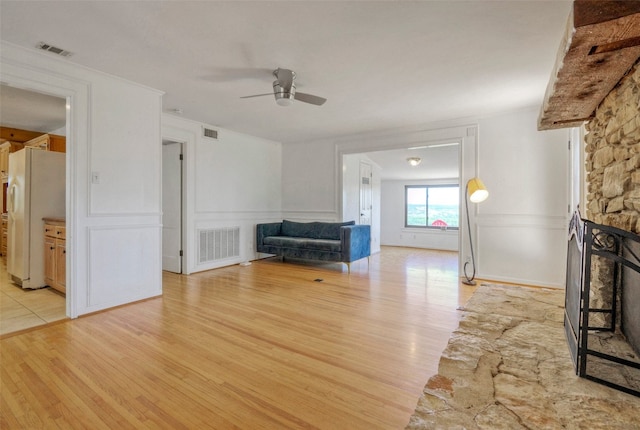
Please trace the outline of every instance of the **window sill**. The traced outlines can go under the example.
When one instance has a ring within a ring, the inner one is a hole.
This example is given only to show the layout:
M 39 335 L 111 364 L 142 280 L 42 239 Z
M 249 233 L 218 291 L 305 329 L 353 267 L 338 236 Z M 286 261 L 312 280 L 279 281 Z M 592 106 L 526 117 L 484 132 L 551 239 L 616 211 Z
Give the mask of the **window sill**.
M 420 234 L 458 234 L 459 230 L 458 228 L 431 228 L 409 227 L 405 227 L 400 230 L 405 233 Z

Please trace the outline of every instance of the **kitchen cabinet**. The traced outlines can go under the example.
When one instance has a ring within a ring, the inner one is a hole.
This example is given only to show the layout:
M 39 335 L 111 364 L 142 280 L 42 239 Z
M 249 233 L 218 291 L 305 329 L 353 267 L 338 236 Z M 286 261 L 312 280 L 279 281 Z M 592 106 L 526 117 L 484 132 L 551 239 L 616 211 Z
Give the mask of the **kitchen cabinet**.
M 44 134 L 40 136 L 39 136 L 24 143 L 25 148 L 26 147 L 33 147 L 39 149 L 45 150 L 49 150 L 50 148 L 50 138 L 48 134 Z
M 53 226 L 49 226 L 45 225 L 44 251 L 45 253 L 44 274 L 46 286 L 47 285 L 52 287 L 55 282 L 55 272 L 56 266 L 55 262 L 56 256 L 55 252 L 56 242 L 56 238 L 48 233 L 49 228 L 53 231 Z
M 63 293 L 66 293 L 66 229 L 64 219 L 56 218 L 44 218 L 45 223 L 44 228 L 44 261 L 45 284 Z
M 0 218 L 1 219 L 0 224 L 1 224 L 0 233 L 0 255 L 4 257 L 8 256 L 7 255 L 8 237 L 8 218 L 7 213 L 3 213 Z
M 8 163 L 11 146 L 10 142 L 6 141 L 0 144 L 0 179 L 4 179 L 8 177 Z
M 48 134 L 44 138 L 42 132 L 38 132 L 11 128 L 0 126 L 0 142 L 3 140 L 10 141 L 11 147 L 11 153 L 23 148 L 27 143 L 30 146 L 38 146 L 44 143 L 42 142 L 36 143 L 38 139 L 48 140 L 48 143 L 44 142 L 45 147 L 46 145 L 50 151 L 59 152 L 66 152 L 66 137 L 60 135 Z
M 0 213 L 4 214 L 8 212 L 7 205 L 8 183 L 8 177 L 5 177 L 0 179 L 1 183 L 0 202 L 0 209 L 1 209 Z

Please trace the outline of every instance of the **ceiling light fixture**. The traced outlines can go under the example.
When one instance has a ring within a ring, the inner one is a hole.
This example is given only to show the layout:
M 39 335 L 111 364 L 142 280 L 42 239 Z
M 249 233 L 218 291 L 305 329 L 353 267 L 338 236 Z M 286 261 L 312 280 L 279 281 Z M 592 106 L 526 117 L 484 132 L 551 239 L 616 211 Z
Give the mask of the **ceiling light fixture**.
M 415 167 L 419 165 L 421 163 L 422 159 L 419 157 L 409 157 L 408 159 L 407 157 L 407 162 L 413 167 Z

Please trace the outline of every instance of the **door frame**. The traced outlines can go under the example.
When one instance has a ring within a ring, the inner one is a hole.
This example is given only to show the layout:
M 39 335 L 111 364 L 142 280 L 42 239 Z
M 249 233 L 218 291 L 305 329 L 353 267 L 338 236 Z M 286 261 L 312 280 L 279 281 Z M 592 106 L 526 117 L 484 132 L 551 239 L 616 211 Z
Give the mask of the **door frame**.
M 426 124 L 417 128 L 409 128 L 392 132 L 353 137 L 338 141 L 335 148 L 336 166 L 343 166 L 345 155 L 408 148 L 434 143 L 455 141 L 459 143 L 459 179 L 461 188 L 470 179 L 478 175 L 479 166 L 478 159 L 478 123 L 469 123 L 442 127 L 438 125 Z M 468 246 L 464 246 L 469 240 L 465 229 L 459 229 L 458 240 L 458 271 L 462 274 L 463 264 L 470 256 Z M 336 196 L 340 196 L 344 191 L 343 169 L 339 167 L 336 171 Z M 337 211 L 341 220 L 343 213 L 343 206 L 342 199 L 336 198 Z M 460 223 L 466 222 L 466 218 L 460 217 Z M 474 243 L 478 243 L 475 236 Z M 461 205 L 463 203 L 461 192 Z
M 66 243 L 65 315 L 70 318 L 77 318 L 78 314 L 76 302 L 78 296 L 76 279 L 81 268 L 77 266 L 77 240 L 75 215 L 78 205 L 78 185 L 76 165 L 78 147 L 77 138 L 81 132 L 88 124 L 88 118 L 86 114 L 86 107 L 81 107 L 88 93 L 87 85 L 66 80 L 62 84 L 57 86 L 45 81 L 38 81 L 32 77 L 14 76 L 6 70 L 3 79 L 3 84 L 28 91 L 57 97 L 66 100 L 65 143 L 65 192 L 66 198 L 65 211 Z

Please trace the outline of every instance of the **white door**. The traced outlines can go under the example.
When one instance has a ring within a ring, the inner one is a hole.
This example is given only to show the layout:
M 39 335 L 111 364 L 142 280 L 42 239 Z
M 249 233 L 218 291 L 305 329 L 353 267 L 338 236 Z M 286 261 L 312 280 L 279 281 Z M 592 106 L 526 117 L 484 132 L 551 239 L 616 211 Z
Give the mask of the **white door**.
M 371 225 L 372 197 L 372 168 L 370 164 L 362 162 L 360 164 L 360 211 L 359 224 Z
M 169 142 L 163 141 L 163 163 L 162 196 L 163 215 L 162 220 L 163 225 L 162 236 L 163 257 L 162 258 L 162 269 L 168 271 L 176 273 L 181 273 L 182 253 L 182 234 L 181 236 L 182 225 L 182 144 L 177 142 Z

